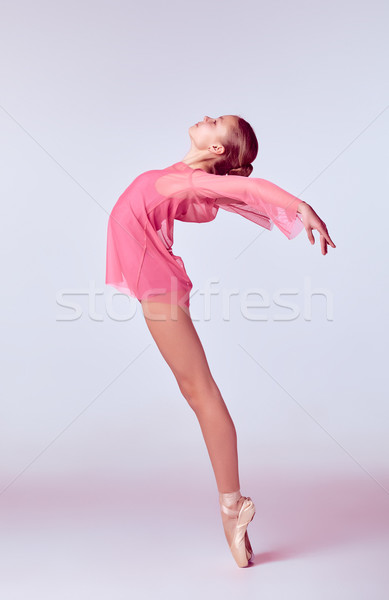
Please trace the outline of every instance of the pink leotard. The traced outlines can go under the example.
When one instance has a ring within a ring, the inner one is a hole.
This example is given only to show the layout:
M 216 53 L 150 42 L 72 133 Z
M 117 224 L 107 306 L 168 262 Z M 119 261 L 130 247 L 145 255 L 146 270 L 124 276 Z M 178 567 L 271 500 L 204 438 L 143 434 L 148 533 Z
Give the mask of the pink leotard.
M 182 161 L 163 169 L 147 171 L 135 178 L 118 199 L 109 216 L 107 232 L 106 283 L 135 298 L 189 306 L 189 295 L 193 285 L 186 271 L 182 258 L 172 253 L 174 219 L 199 223 L 212 221 L 220 208 L 237 213 L 271 231 L 274 223 L 288 239 L 295 238 L 304 227 L 296 206 L 302 201 L 266 179 L 230 175 L 224 176 L 210 174 L 201 169 L 194 169 Z

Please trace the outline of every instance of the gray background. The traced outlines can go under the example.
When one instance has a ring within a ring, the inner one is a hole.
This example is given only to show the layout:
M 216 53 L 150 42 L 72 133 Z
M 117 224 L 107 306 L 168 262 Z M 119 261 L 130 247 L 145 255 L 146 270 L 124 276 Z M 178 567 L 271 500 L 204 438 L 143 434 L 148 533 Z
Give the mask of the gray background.
M 387 338 L 388 107 L 388 8 L 385 2 L 196 2 L 141 2 L 2 2 L 1 35 L 1 238 L 3 262 L 2 325 L 1 513 L 3 546 L 0 589 L 6 598 L 128 598 L 183 597 L 234 597 L 240 593 L 260 593 L 262 598 L 387 598 L 389 582 L 382 566 L 388 547 L 389 475 L 388 471 Z M 212 370 L 237 428 L 242 493 L 253 498 L 258 512 L 248 531 L 256 557 L 253 568 L 238 569 L 228 551 L 219 514 L 217 489 L 200 428 L 145 325 L 139 305 L 104 284 L 107 217 L 118 197 L 139 173 L 180 161 L 189 149 L 188 128 L 205 115 L 240 114 L 254 126 L 260 147 L 252 176 L 268 179 L 311 204 L 326 224 L 337 247 L 321 255 L 318 233 L 312 247 L 304 231 L 291 242 L 275 227 L 271 233 L 221 208 L 215 221 L 205 224 L 175 222 L 174 252 L 182 257 L 194 285 L 190 309 Z M 241 309 L 246 291 L 262 291 L 266 307 Z M 212 278 L 219 293 L 206 303 L 202 294 Z M 232 293 L 229 313 L 222 293 Z

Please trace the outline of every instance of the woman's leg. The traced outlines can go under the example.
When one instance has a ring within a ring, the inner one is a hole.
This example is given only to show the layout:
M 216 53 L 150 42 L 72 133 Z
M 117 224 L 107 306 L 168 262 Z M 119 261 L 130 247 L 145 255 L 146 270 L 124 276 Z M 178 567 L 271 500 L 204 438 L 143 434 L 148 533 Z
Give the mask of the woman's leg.
M 231 492 L 240 489 L 238 466 L 237 439 L 235 427 L 221 394 L 211 374 L 204 350 L 189 314 L 178 305 L 173 305 L 147 301 L 140 302 L 147 325 L 163 357 L 171 369 L 176 379 L 181 392 L 195 413 L 199 422 L 214 472 L 219 493 Z

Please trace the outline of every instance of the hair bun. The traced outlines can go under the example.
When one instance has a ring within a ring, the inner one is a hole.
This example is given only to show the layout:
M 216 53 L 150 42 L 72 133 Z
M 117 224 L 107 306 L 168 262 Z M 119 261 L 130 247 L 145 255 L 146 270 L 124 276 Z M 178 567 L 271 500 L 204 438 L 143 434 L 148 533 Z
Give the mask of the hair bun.
M 248 177 L 251 173 L 253 171 L 253 167 L 251 163 L 235 168 L 229 170 L 228 175 L 235 175 Z

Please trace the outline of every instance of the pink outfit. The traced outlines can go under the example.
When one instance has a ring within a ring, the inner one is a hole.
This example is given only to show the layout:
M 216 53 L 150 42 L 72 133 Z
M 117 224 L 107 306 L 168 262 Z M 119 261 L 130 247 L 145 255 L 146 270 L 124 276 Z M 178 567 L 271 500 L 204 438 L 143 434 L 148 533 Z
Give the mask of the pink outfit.
M 219 208 L 237 213 L 270 231 L 274 223 L 289 240 L 299 234 L 304 227 L 296 206 L 302 201 L 274 184 L 264 179 L 230 175 L 224 176 L 210 174 L 201 169 L 194 169 L 183 162 L 178 162 L 164 169 L 147 171 L 136 177 L 119 198 L 113 208 L 109 217 L 107 233 L 106 283 L 139 300 L 145 299 L 162 302 L 183 304 L 189 308 L 189 295 L 193 285 L 186 271 L 182 258 L 172 253 L 174 219 L 197 223 L 215 220 Z

